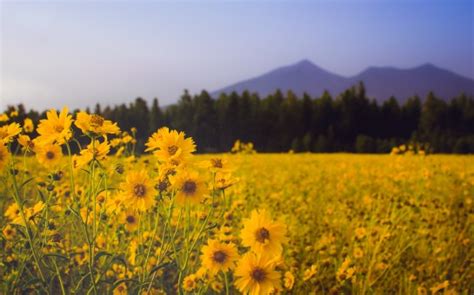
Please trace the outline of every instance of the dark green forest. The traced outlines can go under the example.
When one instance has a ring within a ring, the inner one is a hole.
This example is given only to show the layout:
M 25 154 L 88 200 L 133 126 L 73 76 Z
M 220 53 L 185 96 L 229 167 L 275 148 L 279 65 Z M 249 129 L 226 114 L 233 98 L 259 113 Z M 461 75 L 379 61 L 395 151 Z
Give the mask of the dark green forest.
M 229 151 L 236 139 L 246 142 L 253 142 L 258 152 L 286 152 L 291 149 L 297 152 L 336 152 L 387 153 L 395 146 L 411 142 L 428 143 L 432 152 L 439 153 L 474 153 L 474 99 L 462 94 L 445 102 L 432 93 L 423 98 L 416 96 L 406 99 L 402 105 L 393 97 L 380 104 L 373 100 L 367 98 L 363 83 L 349 89 L 334 98 L 327 92 L 320 97 L 312 97 L 306 94 L 299 98 L 290 91 L 286 93 L 278 91 L 266 97 L 250 92 L 222 94 L 214 100 L 206 90 L 194 96 L 185 90 L 178 103 L 161 108 L 157 97 L 149 104 L 144 98 L 136 98 L 132 103 L 113 106 L 102 106 L 98 104 L 88 112 L 94 112 L 118 123 L 122 130 L 128 130 L 133 127 L 137 128 L 138 151 L 141 151 L 148 137 L 161 126 L 165 126 L 182 131 L 195 139 L 200 153 Z M 33 110 L 26 111 L 23 104 L 15 107 L 19 112 L 17 120 L 21 121 L 26 115 L 36 122 L 45 115 Z

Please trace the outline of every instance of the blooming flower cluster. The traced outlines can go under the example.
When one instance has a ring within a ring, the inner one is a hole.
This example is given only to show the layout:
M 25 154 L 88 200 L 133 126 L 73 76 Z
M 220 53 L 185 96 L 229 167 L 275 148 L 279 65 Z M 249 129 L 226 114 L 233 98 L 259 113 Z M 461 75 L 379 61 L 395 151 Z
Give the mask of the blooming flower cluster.
M 23 126 L 16 122 L 9 122 L 13 114 L 3 116 L 0 131 L 0 176 L 4 185 L 0 190 L 8 197 L 0 202 L 4 209 L 2 231 L 4 251 L 1 256 L 2 291 L 6 293 L 28 293 L 38 289 L 40 293 L 112 293 L 116 294 L 207 293 L 214 292 L 264 294 L 280 290 L 282 279 L 277 268 L 283 261 L 283 245 L 286 241 L 284 224 L 274 221 L 266 210 L 253 211 L 250 218 L 243 221 L 243 227 L 236 223 L 236 213 L 242 210 L 242 204 L 233 190 L 238 178 L 234 175 L 236 168 L 228 156 L 218 155 L 202 160 L 193 155 L 197 148 L 192 138 L 181 132 L 164 127 L 156 131 L 146 143 L 146 151 L 153 155 L 140 157 L 134 154 L 136 130 L 121 131 L 117 124 L 98 115 L 81 112 L 71 115 L 66 107 L 59 112 L 50 109 L 35 129 L 30 119 L 25 120 Z

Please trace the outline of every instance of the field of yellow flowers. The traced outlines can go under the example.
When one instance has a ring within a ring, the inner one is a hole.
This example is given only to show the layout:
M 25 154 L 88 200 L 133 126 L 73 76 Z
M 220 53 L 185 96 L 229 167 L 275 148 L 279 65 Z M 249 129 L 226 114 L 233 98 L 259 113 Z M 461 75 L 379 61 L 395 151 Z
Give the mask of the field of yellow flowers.
M 11 121 L 15 114 L 0 115 L 0 201 L 1 215 L 0 294 L 354 294 L 471 294 L 474 290 L 474 254 L 473 240 L 474 157 L 468 156 L 417 155 L 283 154 L 256 154 L 252 145 L 238 142 L 229 154 L 209 155 L 194 155 L 196 147 L 193 140 L 181 132 L 164 127 L 156 131 L 146 143 L 146 155 L 135 156 L 135 130 L 123 131 L 114 123 L 96 115 L 83 112 L 71 115 L 66 108 L 59 112 L 51 109 L 37 127 L 28 118 L 21 124 Z M 84 146 L 79 139 L 88 141 Z

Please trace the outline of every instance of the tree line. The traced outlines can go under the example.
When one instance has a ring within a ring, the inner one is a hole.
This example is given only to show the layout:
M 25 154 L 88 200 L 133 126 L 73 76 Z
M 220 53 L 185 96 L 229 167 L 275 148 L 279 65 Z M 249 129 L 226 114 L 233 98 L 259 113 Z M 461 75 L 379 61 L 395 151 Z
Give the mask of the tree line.
M 228 152 L 236 139 L 253 143 L 258 152 L 286 152 L 290 150 L 297 152 L 336 152 L 389 153 L 392 147 L 410 142 L 427 143 L 432 151 L 438 153 L 474 153 L 474 98 L 462 94 L 448 101 L 443 100 L 430 93 L 423 100 L 416 96 L 409 98 L 401 105 L 394 96 L 382 103 L 367 98 L 364 85 L 360 83 L 334 98 L 327 92 L 316 98 L 306 94 L 299 98 L 291 91 L 284 93 L 278 90 L 272 94 L 262 98 L 258 94 L 247 91 L 240 93 L 224 93 L 214 100 L 206 90 L 192 96 L 186 89 L 176 104 L 160 108 L 158 98 L 153 99 L 150 107 L 145 99 L 139 97 L 129 104 L 103 107 L 98 103 L 92 111 L 118 123 L 123 130 L 128 130 L 133 127 L 137 128 L 136 136 L 138 149 L 142 151 L 147 138 L 160 127 L 164 126 L 183 131 L 197 142 L 198 152 Z M 16 107 L 19 112 L 18 121 L 27 116 L 33 119 L 36 124 L 43 115 L 33 110 L 26 112 L 23 104 Z

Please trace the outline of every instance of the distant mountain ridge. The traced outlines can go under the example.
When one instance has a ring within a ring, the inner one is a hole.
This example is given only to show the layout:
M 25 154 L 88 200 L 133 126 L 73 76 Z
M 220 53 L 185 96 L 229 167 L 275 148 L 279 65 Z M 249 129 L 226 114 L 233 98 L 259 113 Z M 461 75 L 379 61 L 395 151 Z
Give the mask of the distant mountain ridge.
M 401 102 L 412 96 L 417 95 L 423 98 L 432 90 L 437 96 L 447 100 L 460 94 L 474 95 L 474 80 L 462 76 L 429 63 L 417 67 L 406 69 L 401 69 L 393 67 L 370 67 L 356 75 L 351 77 L 346 77 L 332 73 L 319 67 L 306 59 L 294 64 L 281 67 L 254 78 L 248 79 L 212 92 L 212 96 L 218 96 L 221 92 L 229 93 L 233 91 L 240 93 L 246 90 L 259 93 L 262 97 L 272 93 L 279 89 L 285 92 L 291 89 L 296 95 L 300 96 L 305 92 L 313 96 L 319 96 L 326 90 L 335 96 L 362 81 L 365 85 L 367 96 L 382 101 L 394 96 Z

